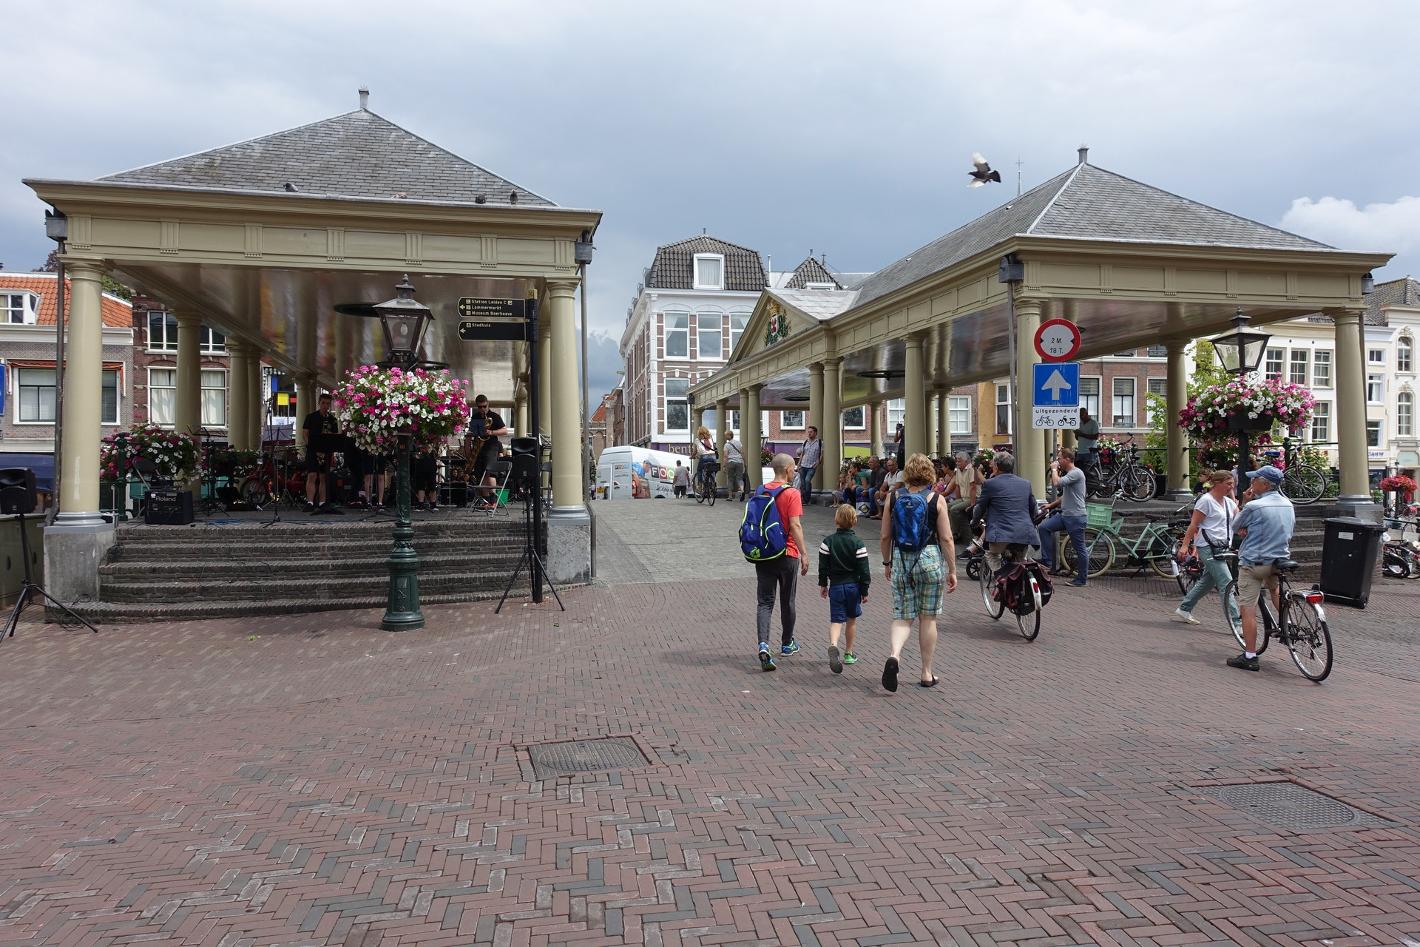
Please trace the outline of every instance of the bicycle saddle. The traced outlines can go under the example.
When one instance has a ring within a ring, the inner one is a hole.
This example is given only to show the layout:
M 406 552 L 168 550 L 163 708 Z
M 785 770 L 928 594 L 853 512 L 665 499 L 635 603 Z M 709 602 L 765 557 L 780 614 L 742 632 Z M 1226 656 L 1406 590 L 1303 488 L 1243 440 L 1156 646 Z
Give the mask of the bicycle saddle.
M 1152 523 L 1164 521 L 1170 517 L 1161 515 L 1146 514 L 1145 517 L 1146 521 Z
M 1289 574 L 1295 572 L 1300 568 L 1301 564 L 1295 561 L 1288 559 L 1280 559 L 1274 561 L 1273 566 L 1280 572 Z

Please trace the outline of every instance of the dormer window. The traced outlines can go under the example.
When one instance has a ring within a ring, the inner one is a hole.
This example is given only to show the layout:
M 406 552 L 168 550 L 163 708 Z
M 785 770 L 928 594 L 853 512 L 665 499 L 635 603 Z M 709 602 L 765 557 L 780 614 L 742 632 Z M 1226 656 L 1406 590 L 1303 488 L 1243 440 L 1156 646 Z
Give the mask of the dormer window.
M 837 288 L 836 284 L 828 282 L 805 282 L 805 288 L 809 290 L 833 290 Z
M 719 254 L 696 254 L 694 258 L 694 279 L 693 288 L 699 290 L 724 290 L 724 256 Z
M 22 325 L 36 325 L 40 299 L 40 295 L 30 292 L 0 292 L 0 314 L 5 324 Z

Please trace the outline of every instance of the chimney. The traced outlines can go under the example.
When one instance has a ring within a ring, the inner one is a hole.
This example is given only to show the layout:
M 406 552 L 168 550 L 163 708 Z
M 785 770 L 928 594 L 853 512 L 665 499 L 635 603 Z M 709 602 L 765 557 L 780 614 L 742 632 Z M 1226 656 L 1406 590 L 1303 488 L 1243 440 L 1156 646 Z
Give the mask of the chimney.
M 1088 145 L 1082 145 L 1077 148 L 1078 158 L 1078 163 L 1082 165 L 1088 163 L 1088 154 L 1089 150 Z
M 359 103 L 360 110 L 368 110 L 369 90 L 367 87 L 362 87 L 358 89 Z

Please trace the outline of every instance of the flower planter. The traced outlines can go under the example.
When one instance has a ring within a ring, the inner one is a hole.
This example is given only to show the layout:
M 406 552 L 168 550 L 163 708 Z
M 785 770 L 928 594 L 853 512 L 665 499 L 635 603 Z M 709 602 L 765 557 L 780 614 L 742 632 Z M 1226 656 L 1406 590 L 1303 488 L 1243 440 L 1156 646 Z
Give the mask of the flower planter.
M 1245 413 L 1230 415 L 1227 420 L 1227 430 L 1235 432 L 1261 432 L 1270 431 L 1275 421 L 1273 416 L 1264 414 L 1254 418 Z

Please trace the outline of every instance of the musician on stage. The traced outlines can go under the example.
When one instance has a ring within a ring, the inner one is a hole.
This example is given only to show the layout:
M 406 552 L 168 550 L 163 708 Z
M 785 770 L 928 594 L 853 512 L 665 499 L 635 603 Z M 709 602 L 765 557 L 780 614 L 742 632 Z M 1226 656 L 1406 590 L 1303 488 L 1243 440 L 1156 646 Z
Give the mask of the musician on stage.
M 329 495 L 331 466 L 334 452 L 341 447 L 341 441 L 338 421 L 331 411 L 333 395 L 323 392 L 318 399 L 318 408 L 304 419 L 303 427 L 306 437 L 306 511 L 311 514 L 322 512 L 339 514 L 343 512 L 332 500 Z
M 475 399 L 471 421 L 470 449 L 477 449 L 473 478 L 469 485 L 479 487 L 481 500 L 486 504 L 492 497 L 492 487 L 496 486 L 496 480 L 490 475 L 491 468 L 500 456 L 501 448 L 499 437 L 510 433 L 504 419 L 491 409 L 486 395 L 479 394 Z M 476 433 L 480 426 L 484 429 L 481 443 Z

